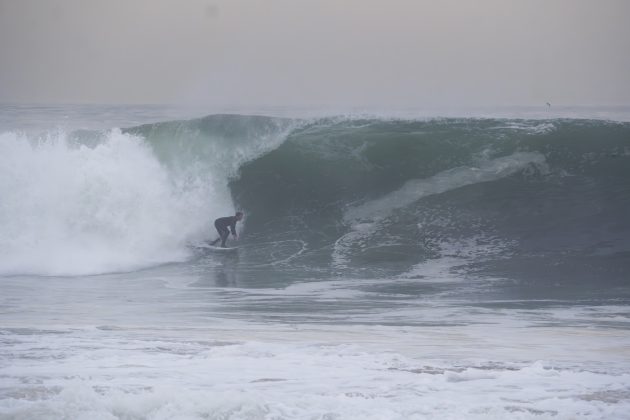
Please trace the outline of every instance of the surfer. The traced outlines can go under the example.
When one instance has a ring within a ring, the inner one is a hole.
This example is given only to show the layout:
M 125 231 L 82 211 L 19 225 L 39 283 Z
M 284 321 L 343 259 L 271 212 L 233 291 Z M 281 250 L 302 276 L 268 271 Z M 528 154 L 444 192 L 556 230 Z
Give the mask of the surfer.
M 243 212 L 236 212 L 235 216 L 222 217 L 215 220 L 214 224 L 220 236 L 210 244 L 214 246 L 221 239 L 221 247 L 226 248 L 225 244 L 231 230 L 231 232 L 235 239 L 239 239 L 238 238 L 235 227 L 238 221 L 242 220 L 243 216 Z

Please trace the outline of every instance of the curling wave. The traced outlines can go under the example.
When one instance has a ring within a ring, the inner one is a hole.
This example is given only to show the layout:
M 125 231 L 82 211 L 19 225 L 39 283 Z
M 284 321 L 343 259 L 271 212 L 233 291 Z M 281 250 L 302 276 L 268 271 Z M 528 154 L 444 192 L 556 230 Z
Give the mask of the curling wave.
M 470 269 L 509 276 L 536 272 L 539 277 L 549 270 L 581 277 L 586 263 L 620 271 L 627 269 L 630 252 L 630 142 L 630 124 L 587 120 L 430 119 L 423 121 L 368 118 L 335 118 L 304 120 L 233 115 L 215 115 L 195 120 L 166 122 L 108 131 L 51 132 L 35 137 L 15 132 L 0 133 L 0 195 L 0 274 L 88 274 L 135 269 L 167 262 L 187 260 L 193 256 L 187 244 L 212 237 L 212 218 L 243 208 L 247 215 L 245 227 L 248 248 L 259 244 L 300 242 L 295 257 L 277 257 L 281 264 L 256 252 L 257 258 L 269 266 L 309 267 L 329 275 L 343 269 L 345 274 L 376 275 L 416 275 L 419 267 L 437 258 L 455 256 Z M 621 279 L 621 274 L 605 277 Z

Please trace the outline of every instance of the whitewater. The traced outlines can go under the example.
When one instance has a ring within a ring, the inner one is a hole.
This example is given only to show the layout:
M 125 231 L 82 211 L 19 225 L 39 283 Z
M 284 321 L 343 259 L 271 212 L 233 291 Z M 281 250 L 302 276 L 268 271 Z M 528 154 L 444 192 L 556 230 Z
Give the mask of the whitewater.
M 0 118 L 0 419 L 630 419 L 630 110 L 626 108 L 490 109 L 460 112 L 349 113 L 268 109 L 203 112 L 152 106 L 1 106 Z M 240 211 L 245 212 L 236 253 L 215 253 L 197 246 L 215 238 L 213 220 Z

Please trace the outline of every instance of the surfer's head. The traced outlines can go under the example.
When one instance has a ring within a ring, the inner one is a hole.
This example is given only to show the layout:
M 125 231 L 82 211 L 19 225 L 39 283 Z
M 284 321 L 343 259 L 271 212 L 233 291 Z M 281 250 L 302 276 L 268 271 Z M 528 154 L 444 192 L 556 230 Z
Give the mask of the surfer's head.
M 239 211 L 238 213 L 237 211 L 235 215 L 238 221 L 242 220 L 243 216 L 243 213 Z

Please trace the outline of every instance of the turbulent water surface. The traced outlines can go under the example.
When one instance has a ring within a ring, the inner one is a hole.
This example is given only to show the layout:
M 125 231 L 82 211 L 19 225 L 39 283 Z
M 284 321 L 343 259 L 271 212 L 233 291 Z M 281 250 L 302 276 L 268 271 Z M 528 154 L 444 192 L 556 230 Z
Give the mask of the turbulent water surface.
M 388 118 L 362 115 L 317 117 L 275 112 L 278 117 L 232 113 L 193 118 L 175 110 L 157 107 L 2 107 L 0 122 L 0 419 L 93 419 L 319 419 L 630 418 L 630 126 L 625 109 L 581 111 L 581 115 L 497 111 L 463 117 L 421 118 L 410 113 Z M 216 237 L 212 221 L 237 210 L 245 211 L 237 252 L 219 253 L 198 246 Z

